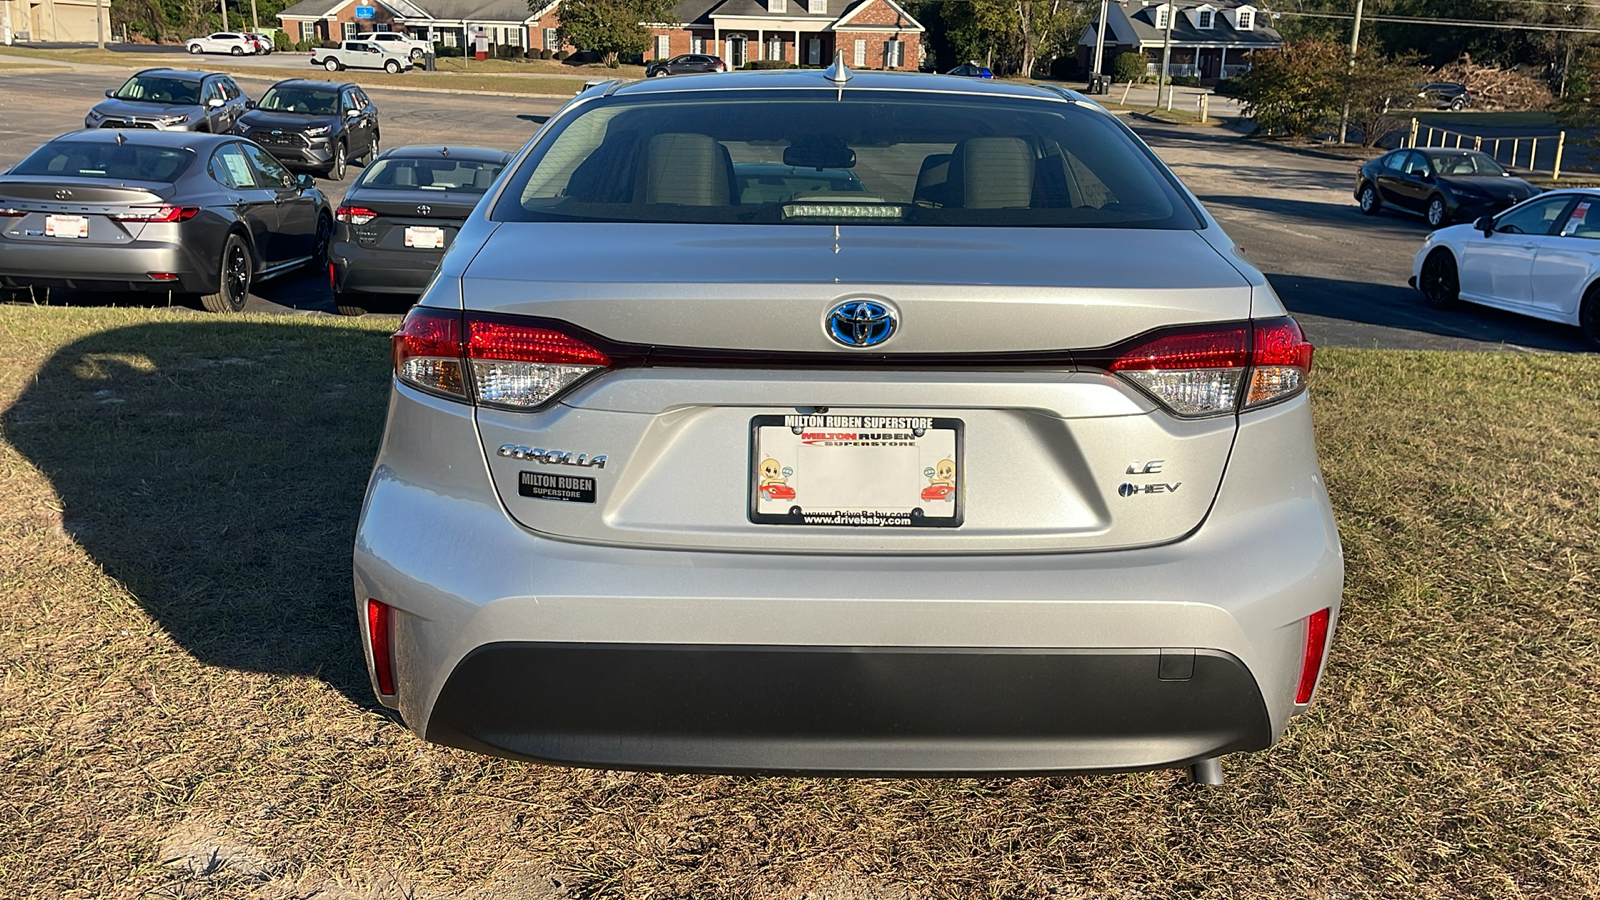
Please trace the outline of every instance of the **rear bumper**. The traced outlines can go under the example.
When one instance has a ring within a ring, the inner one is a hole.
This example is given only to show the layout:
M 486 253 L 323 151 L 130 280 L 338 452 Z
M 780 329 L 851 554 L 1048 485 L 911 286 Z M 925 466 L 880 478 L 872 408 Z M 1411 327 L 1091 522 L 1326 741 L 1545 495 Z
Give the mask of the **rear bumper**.
M 215 289 L 216 274 L 202 271 L 196 261 L 181 245 L 171 243 L 139 242 L 109 246 L 59 242 L 0 240 L 0 282 L 9 287 L 35 286 L 87 291 L 124 290 L 203 292 Z M 177 282 L 155 282 L 148 276 L 151 272 L 178 274 Z
M 371 249 L 346 241 L 333 244 L 331 255 L 334 271 L 334 290 L 372 293 L 420 295 L 436 269 L 445 251 L 417 250 L 398 251 Z
M 769 772 L 834 774 L 1094 771 L 1173 766 L 1234 751 L 1263 749 L 1271 744 L 1270 720 L 1252 676 L 1235 657 L 1213 651 L 918 648 L 539 643 L 496 643 L 476 649 L 456 667 L 442 693 L 426 733 L 430 741 L 493 754 L 566 764 L 659 771 Z

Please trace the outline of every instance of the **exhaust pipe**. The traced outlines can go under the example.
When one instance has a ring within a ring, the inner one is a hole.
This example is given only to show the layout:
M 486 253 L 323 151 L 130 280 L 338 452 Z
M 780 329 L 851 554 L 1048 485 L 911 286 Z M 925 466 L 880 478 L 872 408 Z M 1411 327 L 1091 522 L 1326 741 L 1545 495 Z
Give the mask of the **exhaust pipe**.
M 1189 778 L 1191 783 L 1200 785 L 1215 786 L 1223 785 L 1224 781 L 1219 758 L 1209 758 L 1196 761 L 1188 767 Z

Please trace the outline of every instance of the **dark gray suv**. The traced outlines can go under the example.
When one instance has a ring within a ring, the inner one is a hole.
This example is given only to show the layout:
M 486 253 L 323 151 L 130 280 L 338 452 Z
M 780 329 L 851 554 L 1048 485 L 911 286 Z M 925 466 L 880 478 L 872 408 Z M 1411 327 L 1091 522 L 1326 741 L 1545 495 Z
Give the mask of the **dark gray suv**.
M 233 132 L 257 142 L 289 168 L 314 171 L 338 181 L 343 179 L 350 159 L 374 160 L 380 153 L 380 131 L 377 107 L 356 84 L 292 79 L 276 83 L 265 92 L 256 105 L 238 121 Z
M 253 106 L 233 78 L 224 74 L 162 68 L 142 70 L 133 75 L 119 88 L 106 90 L 107 99 L 94 106 L 85 117 L 85 128 L 139 128 L 197 132 L 228 133 L 239 118 Z

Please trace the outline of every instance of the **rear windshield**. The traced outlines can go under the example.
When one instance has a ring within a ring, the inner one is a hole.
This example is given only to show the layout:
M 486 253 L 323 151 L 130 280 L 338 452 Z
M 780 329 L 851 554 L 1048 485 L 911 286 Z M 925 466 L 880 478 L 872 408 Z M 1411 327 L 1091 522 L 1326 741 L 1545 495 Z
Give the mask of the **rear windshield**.
M 199 104 L 200 82 L 169 77 L 136 75 L 128 79 L 114 95 L 115 99 L 188 105 Z
M 1506 170 L 1484 153 L 1457 153 L 1455 154 L 1428 154 L 1428 160 L 1439 175 L 1476 176 L 1497 176 L 1506 174 Z
M 56 141 L 45 144 L 8 171 L 12 175 L 88 177 L 135 181 L 173 182 L 187 169 L 193 158 L 193 153 L 188 149 L 141 146 L 133 143 Z
M 320 115 L 337 115 L 339 111 L 339 88 L 284 87 L 274 86 L 263 95 L 257 106 L 260 110 Z
M 367 168 L 355 187 L 377 190 L 405 190 L 458 191 L 482 194 L 487 191 L 504 167 L 501 163 L 430 158 L 402 158 L 391 157 L 381 159 Z
M 1107 115 L 1059 100 L 847 89 L 842 92 L 799 90 L 725 91 L 614 97 L 591 101 L 560 121 L 513 174 L 493 218 L 512 221 L 587 221 L 746 224 L 865 224 L 955 226 L 1056 226 L 1199 229 L 1199 217 L 1150 154 Z

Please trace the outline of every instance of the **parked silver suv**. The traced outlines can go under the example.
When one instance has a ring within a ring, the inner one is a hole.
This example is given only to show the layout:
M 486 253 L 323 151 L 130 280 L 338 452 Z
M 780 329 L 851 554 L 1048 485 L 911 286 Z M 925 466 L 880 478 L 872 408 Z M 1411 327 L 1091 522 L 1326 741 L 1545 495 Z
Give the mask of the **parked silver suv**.
M 231 76 L 219 73 L 156 68 L 137 72 L 119 87 L 105 92 L 107 99 L 95 105 L 85 116 L 85 128 L 133 128 L 218 133 L 227 133 L 237 119 L 254 106 Z
M 494 754 L 583 766 L 674 771 L 934 774 L 1096 771 L 1189 766 L 1200 780 L 1216 781 L 1220 754 L 1270 747 L 1312 699 L 1338 613 L 1343 573 L 1339 540 L 1317 464 L 1306 385 L 1313 351 L 1266 282 L 1183 186 L 1117 118 L 1071 91 L 945 76 L 851 73 L 838 64 L 826 71 L 732 73 L 596 86 L 558 112 L 470 216 L 393 342 L 394 381 L 388 423 L 355 540 L 355 593 L 374 691 L 427 740 Z

